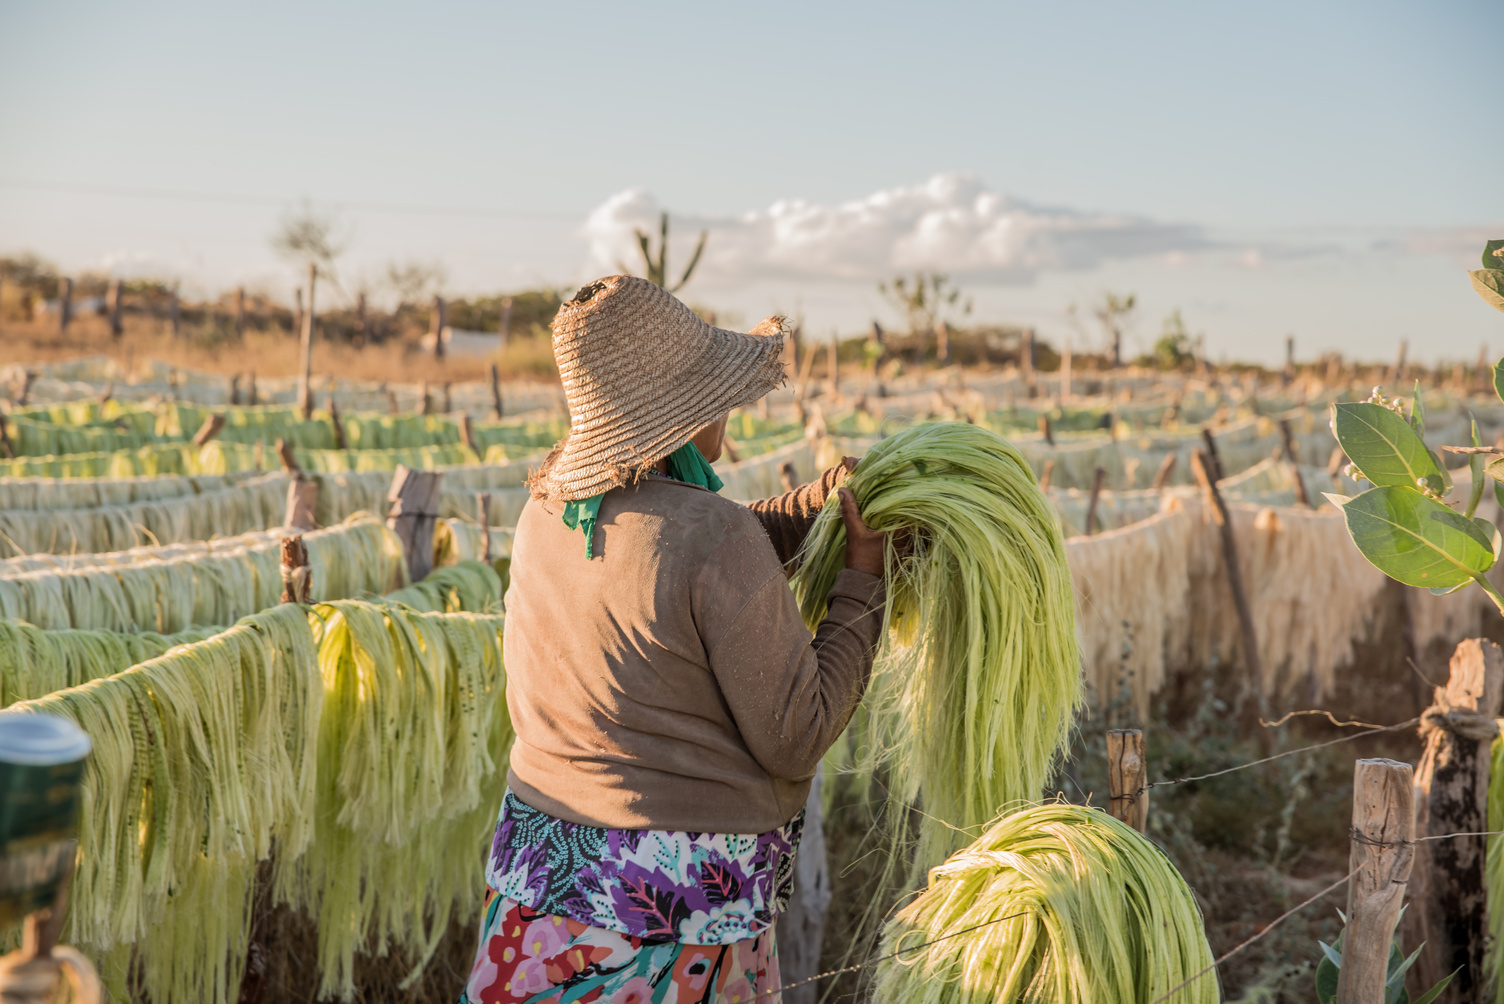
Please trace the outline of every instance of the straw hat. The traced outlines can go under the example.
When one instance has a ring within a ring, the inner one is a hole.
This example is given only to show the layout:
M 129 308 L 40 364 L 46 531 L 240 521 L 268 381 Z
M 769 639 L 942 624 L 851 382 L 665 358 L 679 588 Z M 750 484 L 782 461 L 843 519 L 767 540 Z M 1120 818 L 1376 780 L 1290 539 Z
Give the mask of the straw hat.
M 686 444 L 698 431 L 732 409 L 754 402 L 785 381 L 782 360 L 784 317 L 768 317 L 748 334 L 722 329 L 705 322 L 673 295 L 649 280 L 617 274 L 588 284 L 560 309 L 553 322 L 553 346 L 571 420 L 571 431 L 529 480 L 535 496 L 553 501 L 568 501 L 591 497 L 630 480 L 636 471 Z

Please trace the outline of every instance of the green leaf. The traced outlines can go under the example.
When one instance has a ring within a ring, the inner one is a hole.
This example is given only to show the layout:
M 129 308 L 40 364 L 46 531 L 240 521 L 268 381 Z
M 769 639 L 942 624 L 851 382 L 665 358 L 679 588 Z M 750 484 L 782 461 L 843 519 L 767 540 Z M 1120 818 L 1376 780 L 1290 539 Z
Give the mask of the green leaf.
M 1497 482 L 1494 485 L 1494 490 L 1496 501 L 1502 509 L 1504 506 L 1504 485 Z
M 1425 422 L 1424 409 L 1419 382 L 1417 378 L 1413 391 L 1408 419 L 1410 425 L 1417 435 L 1423 437 L 1425 433 Z
M 1482 299 L 1497 310 L 1504 311 L 1504 270 L 1491 268 L 1470 271 L 1469 275 L 1473 286 Z
M 1412 1004 L 1432 1004 L 1448 986 L 1453 979 L 1461 969 L 1460 967 L 1445 977 L 1415 1000 Z
M 1481 257 L 1483 269 L 1504 269 L 1504 239 L 1487 241 Z
M 1328 954 L 1322 958 L 1318 964 L 1315 975 L 1315 986 L 1318 1004 L 1331 1004 L 1335 1003 L 1340 973 L 1340 953 L 1337 957 L 1337 963 L 1333 962 L 1331 956 L 1332 950 L 1323 943 L 1322 947 Z
M 1504 457 L 1500 457 L 1487 463 L 1484 468 L 1484 474 L 1498 482 L 1504 482 Z
M 1352 541 L 1370 562 L 1391 577 L 1410 586 L 1445 589 L 1465 583 L 1490 568 L 1495 561 L 1493 542 L 1474 521 L 1410 488 L 1383 486 L 1365 492 L 1341 504 Z
M 1340 446 L 1363 477 L 1377 486 L 1401 486 L 1413 489 L 1421 480 L 1433 485 L 1439 492 L 1446 479 L 1436 458 L 1404 418 L 1383 406 L 1366 402 L 1334 404 L 1332 427 Z

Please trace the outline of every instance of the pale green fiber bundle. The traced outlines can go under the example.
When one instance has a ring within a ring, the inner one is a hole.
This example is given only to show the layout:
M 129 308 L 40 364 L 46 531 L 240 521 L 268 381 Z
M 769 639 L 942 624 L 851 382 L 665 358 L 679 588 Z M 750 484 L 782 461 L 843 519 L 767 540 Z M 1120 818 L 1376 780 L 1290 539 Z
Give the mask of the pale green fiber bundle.
M 477 523 L 460 519 L 446 519 L 441 521 L 436 531 L 435 554 L 435 564 L 446 565 L 468 560 L 480 560 L 485 553 L 486 537 L 489 534 L 490 550 L 493 561 L 510 560 L 513 540 L 513 530 L 495 527 L 482 528 Z
M 1100 810 L 1068 804 L 1034 806 L 999 820 L 976 842 L 931 871 L 928 888 L 886 925 L 881 954 L 902 953 L 879 964 L 872 999 L 879 1004 L 1150 1004 L 1191 978 L 1198 977 L 1168 998 L 1169 1004 L 1216 1004 L 1220 995 L 1203 921 L 1191 890 L 1163 853 L 1141 834 Z
M 11 708 L 67 715 L 88 733 L 95 748 L 83 776 L 78 865 L 71 900 L 68 939 L 98 954 L 134 942 L 151 997 L 160 1004 L 235 1000 L 242 971 L 255 863 L 269 856 L 274 840 L 281 855 L 298 856 L 311 838 L 317 765 L 313 755 L 323 690 L 314 672 L 314 638 L 304 609 L 289 604 L 246 619 L 227 631 L 111 676 Z
M 356 600 L 319 605 L 314 611 L 325 621 L 318 657 L 326 695 L 318 742 L 320 770 L 316 837 L 293 875 L 284 875 L 279 896 L 308 909 L 318 919 L 320 996 L 353 994 L 353 960 L 357 949 L 384 954 L 392 943 L 400 944 L 416 958 L 413 980 L 433 952 L 454 911 L 469 919 L 480 906 L 486 841 L 504 785 L 505 758 L 513 737 L 505 706 L 501 647 L 503 618 L 476 614 L 426 614 Z
M 185 476 L 168 475 L 156 477 L 101 478 L 0 477 L 0 509 L 58 510 L 127 504 L 140 501 L 151 501 L 196 495 L 229 487 L 246 476 L 227 477 L 214 475 Z
M 134 634 L 84 630 L 47 631 L 23 622 L 0 620 L 0 706 L 37 698 L 119 672 L 160 656 L 176 646 L 203 640 L 219 628 L 200 628 L 172 635 L 149 633 Z
M 390 603 L 402 604 L 416 611 L 448 613 L 464 612 L 479 613 L 497 612 L 501 603 L 501 580 L 494 568 L 479 561 L 472 560 L 434 569 L 421 581 L 387 594 L 385 600 Z
M 917 868 L 931 867 L 1008 806 L 1037 800 L 1060 756 L 1083 692 L 1071 584 L 1057 516 L 1019 453 L 995 433 L 959 422 L 918 425 L 878 443 L 848 480 L 866 521 L 877 530 L 915 530 L 912 553 L 901 559 L 888 551 L 886 631 L 858 727 L 858 771 L 888 778 L 894 840 L 901 838 L 909 815 L 902 802 L 921 806 Z M 845 532 L 837 504 L 826 504 L 806 542 L 793 584 L 808 623 L 815 625 L 825 614 L 825 598 L 844 562 Z

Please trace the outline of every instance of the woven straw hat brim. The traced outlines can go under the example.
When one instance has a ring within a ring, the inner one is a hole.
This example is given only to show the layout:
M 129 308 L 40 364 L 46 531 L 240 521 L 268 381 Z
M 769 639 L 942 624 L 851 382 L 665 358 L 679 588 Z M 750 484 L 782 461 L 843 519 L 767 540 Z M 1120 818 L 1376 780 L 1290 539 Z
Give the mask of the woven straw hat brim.
M 613 276 L 582 289 L 580 297 L 599 286 L 590 298 L 565 304 L 554 321 L 554 349 L 571 417 L 571 432 L 542 479 L 540 496 L 561 502 L 591 497 L 627 481 L 633 471 L 682 447 L 701 429 L 733 409 L 756 401 L 784 382 L 781 319 L 769 319 L 748 334 L 712 326 L 659 286 L 633 276 Z

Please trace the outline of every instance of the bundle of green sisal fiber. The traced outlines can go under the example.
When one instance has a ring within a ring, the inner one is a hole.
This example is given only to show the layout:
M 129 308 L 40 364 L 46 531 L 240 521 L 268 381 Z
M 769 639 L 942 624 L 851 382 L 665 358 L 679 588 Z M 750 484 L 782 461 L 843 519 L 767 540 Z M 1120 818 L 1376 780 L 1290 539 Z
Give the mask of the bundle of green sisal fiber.
M 1163 999 L 1169 1004 L 1216 1004 L 1220 995 L 1203 921 L 1190 889 L 1162 852 L 1139 833 L 1100 810 L 1062 803 L 1036 806 L 1000 819 L 976 842 L 931 871 L 928 888 L 887 924 L 879 963 L 872 1000 L 877 1004 L 1147 1004 Z
M 480 561 L 466 560 L 449 566 L 436 568 L 420 581 L 387 594 L 384 598 L 387 602 L 401 604 L 417 611 L 433 613 L 455 613 L 460 612 L 485 613 L 499 610 L 502 598 L 502 581 L 494 568 Z
M 891 847 L 906 841 L 910 805 L 922 808 L 914 873 L 937 864 L 1009 806 L 1037 801 L 1066 744 L 1082 690 L 1071 581 L 1057 515 L 1019 452 L 994 432 L 960 422 L 917 425 L 877 444 L 847 481 L 869 526 L 886 531 L 911 530 L 912 548 L 901 556 L 890 546 L 886 561 L 887 623 L 868 693 L 848 741 L 853 771 L 886 778 Z M 805 545 L 793 583 L 807 622 L 813 626 L 824 616 L 825 598 L 844 562 L 845 533 L 838 505 L 824 507 Z

